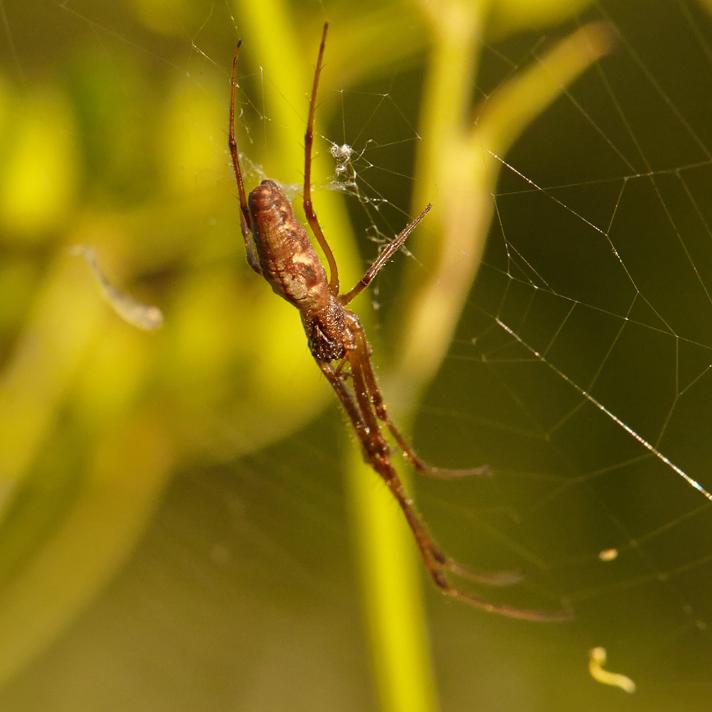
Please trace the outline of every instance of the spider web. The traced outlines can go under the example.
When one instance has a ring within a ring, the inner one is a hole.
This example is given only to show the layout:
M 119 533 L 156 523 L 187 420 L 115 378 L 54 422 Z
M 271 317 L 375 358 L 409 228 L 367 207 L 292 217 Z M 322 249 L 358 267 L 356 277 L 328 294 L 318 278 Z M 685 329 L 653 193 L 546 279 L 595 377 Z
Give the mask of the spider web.
M 539 479 L 539 486 L 522 487 L 513 513 L 514 547 L 536 567 L 563 575 L 569 600 L 605 630 L 609 648 L 637 650 L 644 639 L 650 648 L 639 656 L 635 677 L 671 680 L 671 668 L 684 669 L 690 682 L 699 661 L 690 651 L 709 653 L 709 604 L 706 596 L 712 560 L 708 544 L 710 507 L 709 439 L 705 436 L 710 388 L 710 222 L 705 197 L 712 177 L 708 133 L 696 78 L 710 64 L 708 23 L 691 4 L 655 4 L 674 50 L 660 52 L 661 33 L 651 24 L 634 21 L 623 9 L 598 7 L 596 14 L 614 23 L 621 49 L 600 65 L 533 127 L 509 156 L 496 156 L 503 173 L 494 199 L 496 219 L 484 263 L 452 356 L 498 384 L 480 397 L 496 413 L 477 413 L 484 439 L 498 442 L 500 455 L 484 455 L 524 478 Z M 545 537 L 532 532 L 530 522 L 558 521 L 557 532 Z M 557 147 L 546 137 L 557 134 Z M 536 153 L 537 141 L 547 150 Z
M 423 505 L 436 532 L 469 524 L 486 543 L 472 544 L 479 561 L 508 550 L 545 575 L 532 575 L 532 590 L 555 579 L 565 597 L 618 655 L 636 656 L 635 677 L 648 683 L 666 677 L 670 688 L 680 670 L 690 683 L 710 651 L 708 590 L 712 557 L 708 542 L 712 481 L 708 424 L 711 357 L 712 218 L 706 203 L 712 172 L 708 118 L 698 74 L 710 68 L 709 22 L 696 6 L 682 2 L 656 5 L 655 23 L 640 23 L 620 8 L 598 6 L 593 14 L 615 26 L 619 48 L 613 57 L 599 64 L 530 129 L 508 157 L 495 155 L 503 170 L 493 201 L 496 216 L 484 262 L 444 370 L 425 403 L 416 440 L 424 450 L 491 464 L 499 474 L 489 506 L 457 485 L 457 495 L 423 484 Z M 527 48 L 491 49 L 477 91 L 486 99 L 501 81 L 538 57 L 543 45 L 540 36 Z M 350 150 L 369 172 L 352 165 L 355 198 L 376 193 L 370 177 L 382 167 L 359 127 Z M 462 455 L 462 439 L 477 441 L 476 455 Z M 660 25 L 671 42 L 661 50 Z M 396 233 L 391 222 L 377 235 Z
M 447 709 L 468 709 L 475 695 L 484 709 L 563 709 L 578 708 L 697 709 L 710 690 L 712 547 L 712 438 L 708 437 L 712 396 L 712 138 L 709 106 L 712 39 L 709 16 L 690 0 L 596 5 L 587 17 L 604 18 L 616 29 L 618 50 L 592 69 L 529 129 L 507 156 L 493 156 L 501 167 L 486 255 L 446 362 L 422 406 L 414 436 L 418 450 L 440 464 L 490 464 L 497 473 L 490 483 L 418 483 L 418 501 L 433 532 L 460 558 L 494 567 L 521 566 L 528 579 L 516 602 L 527 603 L 529 595 L 568 599 L 578 619 L 566 633 L 523 627 L 513 632 L 507 620 L 473 618 L 471 611 L 432 604 L 432 629 Z M 339 641 L 359 639 L 343 620 L 349 616 L 347 543 L 339 487 L 331 474 L 341 466 L 339 450 L 324 442 L 324 431 L 335 439 L 342 424 L 327 416 L 294 439 L 227 466 L 180 475 L 129 572 L 85 626 L 59 650 L 79 661 L 91 631 L 122 603 L 140 598 L 137 578 L 158 595 L 178 580 L 203 601 L 208 632 L 224 626 L 225 590 L 239 590 L 237 613 L 226 629 L 261 637 L 262 665 L 235 654 L 253 673 L 241 703 L 262 709 L 269 685 L 258 677 L 277 667 L 281 627 L 258 593 L 292 581 L 305 622 L 288 662 L 323 645 L 336 625 Z M 337 105 L 336 119 L 318 138 L 317 150 L 331 159 L 333 170 L 313 190 L 343 192 L 362 239 L 364 261 L 407 221 L 416 145 L 419 71 L 406 65 L 365 87 L 332 92 L 322 100 Z M 158 50 L 142 34 L 79 3 L 57 3 L 65 35 L 89 31 L 107 48 L 129 46 L 159 66 L 175 68 L 199 92 L 216 75 L 221 82 L 229 73 L 224 49 L 234 40 L 236 18 L 224 2 L 207 3 L 197 25 L 177 34 L 180 51 Z M 540 56 L 550 38 L 537 34 L 487 49 L 476 93 L 485 101 L 502 82 Z M 266 173 L 249 149 L 267 140 L 272 120 L 259 99 L 266 83 L 280 79 L 254 74 L 239 99 L 250 142 L 242 151 L 250 185 Z M 608 648 L 611 668 L 631 675 L 640 687 L 635 699 L 595 685 L 586 674 L 586 651 L 599 644 Z M 399 264 L 382 272 L 371 298 L 379 331 L 397 321 Z M 357 690 L 367 674 L 356 652 L 312 701 L 316 710 L 338 697 L 337 689 Z M 31 68 L 21 49 L 23 25 L 0 3 L 11 65 L 25 82 Z M 199 640 L 196 654 L 208 660 L 211 641 L 190 627 L 167 640 Z M 139 622 L 148 632 L 169 625 L 155 607 L 146 606 Z M 17 707 L 32 695 L 32 684 L 22 680 L 6 694 Z M 515 679 L 522 687 L 511 692 L 511 707 L 497 706 L 503 689 Z M 178 667 L 193 658 L 171 653 L 165 645 L 164 665 Z M 303 680 L 315 680 L 323 670 L 300 661 Z M 216 172 L 198 176 L 211 187 L 230 179 Z M 354 710 L 367 708 L 363 693 L 354 692 Z M 239 245 L 216 259 L 242 259 Z M 283 613 L 285 628 L 300 617 Z M 537 659 L 551 649 L 548 667 Z M 552 680 L 553 665 L 565 674 Z M 468 660 L 478 665 L 474 681 Z

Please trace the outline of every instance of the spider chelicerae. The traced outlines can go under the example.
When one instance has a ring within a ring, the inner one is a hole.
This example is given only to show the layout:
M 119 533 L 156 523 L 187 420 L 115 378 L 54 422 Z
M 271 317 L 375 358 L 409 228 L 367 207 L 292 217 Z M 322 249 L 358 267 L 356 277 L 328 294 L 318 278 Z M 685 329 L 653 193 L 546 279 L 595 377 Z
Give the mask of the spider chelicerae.
M 311 192 L 311 176 L 314 122 L 319 79 L 322 70 L 328 23 L 324 23 L 311 90 L 305 139 L 303 206 L 308 223 L 327 260 L 329 278 L 309 240 L 306 230 L 295 218 L 291 203 L 281 188 L 273 180 L 264 180 L 246 196 L 235 136 L 235 117 L 237 64 L 241 42 L 237 46 L 233 57 L 230 88 L 229 148 L 238 188 L 241 213 L 241 230 L 250 267 L 267 280 L 275 292 L 299 310 L 312 356 L 337 395 L 357 435 L 364 459 L 383 480 L 403 512 L 431 578 L 443 594 L 480 609 L 505 616 L 536 621 L 556 621 L 570 619 L 569 610 L 551 611 L 530 610 L 493 602 L 453 584 L 447 575 L 453 575 L 477 584 L 501 586 L 516 583 L 520 576 L 511 572 L 482 572 L 471 569 L 446 555 L 436 544 L 416 512 L 391 461 L 391 452 L 381 426 L 388 430 L 405 457 L 420 474 L 442 479 L 450 479 L 489 474 L 486 466 L 456 470 L 433 467 L 418 456 L 390 418 L 372 366 L 371 350 L 359 318 L 345 307 L 363 291 L 398 250 L 431 208 L 430 203 L 389 243 L 352 289 L 340 294 L 338 268 L 313 206 Z

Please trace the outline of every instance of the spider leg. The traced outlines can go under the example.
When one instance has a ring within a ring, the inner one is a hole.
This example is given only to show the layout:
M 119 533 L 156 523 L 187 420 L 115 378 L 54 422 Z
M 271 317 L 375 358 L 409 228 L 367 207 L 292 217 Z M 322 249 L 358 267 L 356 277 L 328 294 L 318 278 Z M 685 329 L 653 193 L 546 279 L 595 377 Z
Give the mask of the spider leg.
M 339 377 L 342 381 L 347 379 L 351 376 L 349 371 L 345 371 L 345 367 L 349 364 L 348 359 L 343 358 L 334 371 L 335 375 Z
M 341 370 L 345 361 L 343 362 L 335 369 L 328 362 L 317 361 L 317 363 L 339 398 L 355 430 L 360 442 L 365 458 L 366 456 L 366 448 L 365 443 L 368 437 L 368 428 L 361 415 L 357 406 L 343 381 Z
M 388 415 L 384 400 L 374 374 L 370 358 L 363 358 L 362 365 L 367 389 L 376 414 L 386 425 L 406 457 L 420 474 L 439 479 L 457 479 L 462 477 L 488 475 L 490 471 L 489 467 L 485 465 L 473 468 L 451 469 L 435 467 L 426 463 L 418 456 L 407 442 Z M 494 586 L 506 586 L 515 584 L 522 580 L 521 574 L 515 571 L 497 571 L 491 572 L 474 570 L 454 560 L 448 558 L 441 564 L 444 569 L 460 577 L 477 583 Z M 364 342 L 366 335 L 361 335 Z
M 430 577 L 443 594 L 485 611 L 513 618 L 544 622 L 564 621 L 571 619 L 571 611 L 563 610 L 553 612 L 518 608 L 507 604 L 494 603 L 484 598 L 455 586 L 445 574 L 448 573 L 480 583 L 503 585 L 514 583 L 516 575 L 508 572 L 494 573 L 481 573 L 475 572 L 446 556 L 435 543 L 416 513 L 414 507 L 390 461 L 387 446 L 378 426 L 378 421 L 372 407 L 362 366 L 362 359 L 358 348 L 346 356 L 351 363 L 354 387 L 358 409 L 341 382 L 341 387 L 350 404 L 347 410 L 353 421 L 354 415 L 365 428 L 357 428 L 367 462 L 382 478 L 399 505 L 413 534 Z
M 438 549 L 417 517 L 394 468 L 390 463 L 388 445 L 382 435 L 368 398 L 367 390 L 361 370 L 351 363 L 352 373 L 354 384 L 355 400 L 335 370 L 329 363 L 317 362 L 319 366 L 339 398 L 358 436 L 364 459 L 384 480 L 399 503 L 414 534 L 422 555 L 429 570 L 434 570 L 447 561 L 447 557 Z
M 526 620 L 532 622 L 566 622 L 574 619 L 573 611 L 567 608 L 551 611 L 518 608 L 507 604 L 493 603 L 481 597 L 454 587 L 445 580 L 445 587 L 438 584 L 443 594 L 478 609 L 515 619 Z
M 241 232 L 245 246 L 248 264 L 258 275 L 262 273 L 252 234 L 251 224 L 251 217 L 248 206 L 242 173 L 240 165 L 235 135 L 235 117 L 237 64 L 241 45 L 241 40 L 236 46 L 233 57 L 230 84 L 229 140 L 229 149 L 238 189 L 241 213 L 240 220 Z
M 405 496 L 399 477 L 390 462 L 388 445 L 381 434 L 377 419 L 383 420 L 376 404 L 372 387 L 376 383 L 368 354 L 370 349 L 361 329 L 355 331 L 357 348 L 347 358 L 351 365 L 354 388 L 362 420 L 365 424 L 367 436 L 375 442 L 370 445 L 364 443 L 364 452 L 367 460 L 386 481 L 390 489 L 397 485 L 403 498 Z M 515 572 L 504 571 L 490 572 L 474 570 L 452 559 L 439 550 L 415 515 L 410 501 L 403 499 L 408 505 L 409 511 L 406 516 L 419 544 L 425 558 L 437 563 L 437 567 L 477 583 L 498 586 L 510 585 L 519 581 L 522 577 Z M 385 408 L 380 392 L 376 386 L 376 394 L 385 414 Z M 393 493 L 402 505 L 400 495 Z
M 323 58 L 328 27 L 328 23 L 324 23 L 317 61 L 313 78 L 309 107 L 308 117 L 304 140 L 305 152 L 303 198 L 303 208 L 308 222 L 326 258 L 329 268 L 329 288 L 333 294 L 338 294 L 339 288 L 338 268 L 332 251 L 323 232 L 312 203 L 311 190 L 311 176 L 314 124 L 319 80 L 323 65 Z
M 366 426 L 365 437 L 362 441 L 364 456 L 367 462 L 383 479 L 400 506 L 413 533 L 424 560 L 432 577 L 437 580 L 441 565 L 447 561 L 447 557 L 442 553 L 430 536 L 415 512 L 412 501 L 408 497 L 395 469 L 390 462 L 390 454 L 388 445 L 381 432 L 370 398 L 362 367 L 358 349 L 349 353 L 347 357 L 351 363 L 353 385 L 359 412 Z
M 478 584 L 496 587 L 504 587 L 514 585 L 522 581 L 523 577 L 520 572 L 507 570 L 489 571 L 477 570 L 467 566 L 455 560 L 449 558 L 443 563 L 442 568 L 452 574 L 469 581 Z
M 413 231 L 431 209 L 431 204 L 428 204 L 419 215 L 406 225 L 400 233 L 387 244 L 385 248 L 369 267 L 359 281 L 351 290 L 340 297 L 340 301 L 345 305 L 351 301 L 370 284 L 378 273 L 400 248 Z
M 370 351 L 362 326 L 358 323 L 352 323 L 351 328 L 355 333 L 361 353 L 365 355 L 360 360 L 369 397 L 378 418 L 384 422 L 407 460 L 411 463 L 415 470 L 422 475 L 437 479 L 450 480 L 473 476 L 487 476 L 491 474 L 490 466 L 484 465 L 471 468 L 452 469 L 433 466 L 421 459 L 410 445 L 391 419 L 386 407 L 383 396 L 378 385 L 369 355 Z

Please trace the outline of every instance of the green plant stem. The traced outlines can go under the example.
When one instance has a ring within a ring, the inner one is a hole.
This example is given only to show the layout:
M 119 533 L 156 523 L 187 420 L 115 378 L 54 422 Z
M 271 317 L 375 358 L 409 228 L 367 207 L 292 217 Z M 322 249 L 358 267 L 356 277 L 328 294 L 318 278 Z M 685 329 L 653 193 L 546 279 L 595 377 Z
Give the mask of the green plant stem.
M 490 177 L 466 136 L 467 115 L 476 76 L 483 17 L 489 3 L 466 3 L 456 0 L 445 4 L 432 18 L 434 41 L 424 87 L 420 125 L 421 142 L 417 157 L 413 208 L 427 202 L 433 202 L 431 214 L 412 242 L 423 266 L 416 269 L 409 267 L 406 277 L 407 301 L 398 340 L 399 357 L 389 380 L 389 390 L 406 412 L 412 412 L 423 390 L 432 379 L 446 352 L 465 297 L 474 278 L 484 247 L 487 220 L 485 206 L 488 197 L 480 188 L 491 183 Z
M 494 209 L 493 195 L 502 165 L 499 160 L 535 117 L 560 95 L 573 80 L 611 49 L 612 41 L 609 27 L 602 23 L 591 23 L 580 28 L 557 43 L 539 59 L 513 77 L 487 100 L 470 123 L 456 124 L 470 91 L 462 82 L 455 82 L 452 75 L 459 76 L 454 63 L 467 61 L 465 51 L 453 57 L 455 39 L 463 32 L 459 26 L 454 40 L 447 37 L 448 23 L 436 33 L 436 49 L 424 96 L 423 143 L 418 159 L 414 208 L 429 200 L 433 202 L 432 218 L 416 237 L 418 255 L 424 268 L 411 269 L 407 277 L 409 296 L 399 342 L 401 355 L 390 381 L 393 396 L 411 409 L 437 372 L 445 356 L 481 261 Z M 456 100 L 452 95 L 456 89 L 462 93 Z
M 439 708 L 430 651 L 422 592 L 420 561 L 415 553 L 412 537 L 405 524 L 401 513 L 384 487 L 374 487 L 372 474 L 357 454 L 352 454 L 349 480 L 353 501 L 368 622 L 380 707 L 385 712 L 432 712 Z M 439 33 L 432 53 L 424 98 L 423 135 L 427 137 L 423 144 L 420 160 L 430 165 L 439 165 L 437 159 L 439 148 L 451 139 L 456 127 L 463 124 L 474 70 L 472 60 L 479 36 L 477 3 L 458 3 L 443 12 L 442 19 L 445 25 Z M 386 392 L 400 420 L 399 407 L 405 402 L 416 403 L 409 397 L 418 391 L 418 382 L 409 385 L 407 375 L 394 390 L 394 378 L 387 379 Z M 439 182 L 435 175 L 427 182 L 422 178 L 429 173 L 420 169 L 416 183 L 417 205 L 426 203 L 432 182 Z M 420 302 L 412 307 L 419 315 L 412 323 L 430 322 L 430 314 L 422 314 L 425 304 Z M 433 223 L 428 216 L 431 227 L 426 233 L 433 237 Z M 395 402 L 389 397 L 396 391 Z

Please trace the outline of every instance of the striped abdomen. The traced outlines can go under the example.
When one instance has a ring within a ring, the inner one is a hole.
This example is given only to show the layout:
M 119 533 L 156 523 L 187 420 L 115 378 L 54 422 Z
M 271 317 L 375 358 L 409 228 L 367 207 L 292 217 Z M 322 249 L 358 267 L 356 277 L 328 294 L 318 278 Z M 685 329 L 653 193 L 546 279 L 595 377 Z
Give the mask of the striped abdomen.
M 271 285 L 274 292 L 301 309 L 318 310 L 328 303 L 330 295 L 325 271 L 309 240 L 306 230 L 295 218 L 291 203 L 276 183 L 270 180 L 264 180 L 249 194 L 249 209 L 253 219 L 253 233 L 263 275 Z

